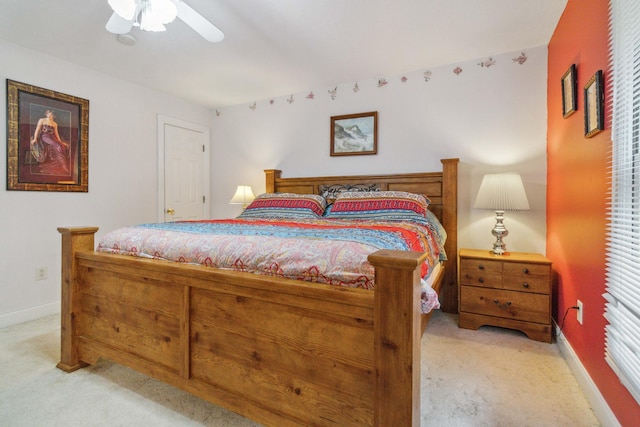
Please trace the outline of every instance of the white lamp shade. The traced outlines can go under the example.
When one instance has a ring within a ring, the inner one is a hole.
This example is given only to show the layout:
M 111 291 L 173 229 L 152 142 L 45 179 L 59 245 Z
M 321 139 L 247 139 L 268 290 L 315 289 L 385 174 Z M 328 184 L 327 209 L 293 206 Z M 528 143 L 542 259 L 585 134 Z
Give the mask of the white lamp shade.
M 140 16 L 140 29 L 147 31 L 155 31 L 153 32 L 165 31 L 165 24 L 172 22 L 177 17 L 177 9 L 174 3 L 169 0 L 145 0 L 142 4 L 142 10 Z
M 232 204 L 241 204 L 246 205 L 252 202 L 255 197 L 250 186 L 243 185 L 239 185 L 237 188 L 235 193 L 229 203 Z
M 108 0 L 108 3 L 115 13 L 127 20 L 133 20 L 134 18 L 137 5 L 135 0 Z
M 165 31 L 164 25 L 173 21 L 177 16 L 177 8 L 175 3 L 171 0 L 108 0 L 109 4 L 115 13 L 126 20 L 131 21 L 135 19 L 138 13 L 140 20 L 139 24 L 141 29 L 147 31 Z
M 160 32 L 167 30 L 164 25 L 159 16 L 152 12 L 152 8 L 146 7 L 142 9 L 140 16 L 140 29 L 145 31 Z
M 488 174 L 484 175 L 483 179 L 474 204 L 474 208 L 501 211 L 515 211 L 530 210 L 529 204 L 522 180 L 519 174 L 515 173 L 502 173 L 500 174 Z
M 172 22 L 177 16 L 177 8 L 174 2 L 170 0 L 149 0 L 151 5 L 153 15 L 155 15 L 157 20 L 163 24 L 167 24 Z

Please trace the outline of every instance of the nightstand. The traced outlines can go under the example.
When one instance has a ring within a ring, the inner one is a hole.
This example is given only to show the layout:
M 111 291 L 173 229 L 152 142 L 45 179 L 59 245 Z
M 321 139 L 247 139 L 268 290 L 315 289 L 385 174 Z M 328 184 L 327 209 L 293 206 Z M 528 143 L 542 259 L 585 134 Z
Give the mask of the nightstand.
M 525 333 L 530 339 L 547 342 L 552 342 L 551 307 L 552 302 L 551 269 L 551 261 L 542 255 L 533 253 L 511 252 L 504 255 L 495 255 L 488 250 L 461 249 L 459 253 L 459 328 L 476 329 L 483 325 L 489 325 L 519 330 Z

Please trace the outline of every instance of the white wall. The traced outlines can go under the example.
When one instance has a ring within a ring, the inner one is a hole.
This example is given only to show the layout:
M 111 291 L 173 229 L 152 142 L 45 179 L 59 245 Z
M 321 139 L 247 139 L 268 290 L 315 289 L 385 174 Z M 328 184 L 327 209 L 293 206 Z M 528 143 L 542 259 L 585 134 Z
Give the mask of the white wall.
M 125 224 L 156 221 L 157 217 L 157 115 L 160 114 L 207 126 L 211 123 L 211 112 L 207 109 L 164 94 L 111 78 L 91 70 L 5 42 L 0 41 L 0 55 L 2 59 L 0 92 L 2 99 L 6 99 L 6 78 L 89 99 L 89 193 L 59 193 L 6 191 L 6 149 L 0 150 L 0 216 L 0 327 L 59 311 L 60 291 L 60 238 L 56 229 L 60 226 L 92 225 L 101 227 L 98 238 L 106 231 Z M 0 135 L 6 135 L 6 101 L 0 102 Z M 40 266 L 48 267 L 48 280 L 35 281 L 35 269 Z
M 508 250 L 544 253 L 546 229 L 546 117 L 547 47 L 525 49 L 527 60 L 522 65 L 514 61 L 522 52 L 513 52 L 494 56 L 495 64 L 489 67 L 479 65 L 485 58 L 404 74 L 407 82 L 402 82 L 403 75 L 385 76 L 339 85 L 336 98 L 332 101 L 326 88 L 309 88 L 308 92 L 293 94 L 293 103 L 287 102 L 291 94 L 269 100 L 258 100 L 253 108 L 248 104 L 218 110 L 212 125 L 213 156 L 212 197 L 212 214 L 218 218 L 238 215 L 240 207 L 227 204 L 237 184 L 250 184 L 257 194 L 265 189 L 263 169 L 281 168 L 285 177 L 371 173 L 413 172 L 439 170 L 441 158 L 457 157 L 461 159 L 459 179 L 459 247 L 491 248 L 494 239 L 490 232 L 495 222 L 493 212 L 471 209 L 484 172 L 510 171 L 521 172 L 532 210 L 522 213 L 507 213 L 505 223 L 511 234 L 505 239 Z M 378 110 L 378 155 L 335 157 L 329 156 L 330 116 Z M 378 88 L 378 79 L 386 77 L 388 84 Z M 424 71 L 431 71 L 431 79 L 425 82 Z M 463 71 L 457 75 L 452 71 L 459 66 Z M 306 98 L 310 91 L 315 95 L 313 99 Z M 360 91 L 352 91 L 357 82 Z
M 520 51 L 494 56 L 495 65 L 487 68 L 477 65 L 486 58 L 430 69 L 432 76 L 427 83 L 421 70 L 406 73 L 407 81 L 402 84 L 400 76 L 384 76 L 389 84 L 378 88 L 378 77 L 339 85 L 335 101 L 330 98 L 327 88 L 310 88 L 307 92 L 294 94 L 294 103 L 288 103 L 289 94 L 269 100 L 257 100 L 254 110 L 248 104 L 220 109 L 216 115 L 204 108 L 167 95 L 107 77 L 99 73 L 0 40 L 1 80 L 7 78 L 90 99 L 89 150 L 89 192 L 80 194 L 6 191 L 6 171 L 0 175 L 0 237 L 0 327 L 59 311 L 60 278 L 60 242 L 57 226 L 94 225 L 102 228 L 97 237 L 118 226 L 156 220 L 157 186 L 156 122 L 158 114 L 212 127 L 212 215 L 219 218 L 238 215 L 240 207 L 228 204 L 237 184 L 251 184 L 256 192 L 264 191 L 264 169 L 280 168 L 287 177 L 363 173 L 388 173 L 439 170 L 439 158 L 457 157 L 461 158 L 459 182 L 459 247 L 491 248 L 493 213 L 471 209 L 483 173 L 504 170 L 521 172 L 532 209 L 525 213 L 508 213 L 505 222 L 511 233 L 506 239 L 509 250 L 545 252 L 547 48 L 539 47 L 525 50 L 528 59 L 522 66 L 513 61 Z M 376 156 L 329 157 L 330 116 L 368 111 L 379 112 L 379 144 Z M 48 280 L 35 281 L 35 268 L 48 266 Z M 6 150 L 0 150 L 0 166 L 6 169 Z M 0 133 L 6 136 L 6 121 L 0 121 Z M 6 102 L 1 102 L 0 116 L 6 117 Z M 457 65 L 464 70 L 458 76 L 452 72 Z M 0 92 L 5 99 L 6 84 L 2 83 Z M 356 82 L 361 90 L 352 91 Z M 312 91 L 315 99 L 305 98 Z

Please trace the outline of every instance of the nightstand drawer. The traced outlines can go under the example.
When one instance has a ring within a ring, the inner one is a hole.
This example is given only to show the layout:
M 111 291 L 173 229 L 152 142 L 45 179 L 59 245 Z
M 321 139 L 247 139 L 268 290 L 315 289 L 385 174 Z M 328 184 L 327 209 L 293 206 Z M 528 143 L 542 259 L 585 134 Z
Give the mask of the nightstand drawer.
M 503 290 L 488 289 L 470 286 L 462 286 L 460 296 L 460 310 L 464 312 L 474 313 L 530 322 L 547 324 L 550 322 L 549 315 L 550 296 L 546 295 Z
M 548 277 L 516 277 L 504 276 L 503 281 L 503 288 L 516 291 L 520 291 L 544 294 L 550 294 L 550 283 Z
M 470 259 L 465 259 L 460 261 L 460 270 L 461 284 L 467 285 L 500 288 L 502 280 L 502 263 L 482 260 Z
M 548 281 L 550 270 L 549 265 L 535 264 L 526 263 L 510 262 L 506 262 L 503 266 L 503 274 L 506 276 L 513 276 L 525 278 L 530 277 L 543 277 Z

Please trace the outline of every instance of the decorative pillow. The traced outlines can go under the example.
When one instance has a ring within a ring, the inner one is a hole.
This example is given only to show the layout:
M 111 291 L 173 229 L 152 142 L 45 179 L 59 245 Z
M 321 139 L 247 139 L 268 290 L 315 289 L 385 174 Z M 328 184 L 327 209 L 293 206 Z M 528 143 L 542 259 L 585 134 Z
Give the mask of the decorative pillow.
M 335 200 L 339 194 L 346 192 L 363 192 L 380 191 L 379 184 L 334 184 L 330 185 L 326 184 L 319 185 L 319 191 L 322 196 L 326 199 L 328 204 L 332 204 Z
M 346 192 L 339 194 L 336 200 L 333 204 L 331 211 L 326 217 L 328 218 L 349 219 L 369 219 L 392 220 L 414 220 L 418 217 L 425 221 L 429 201 L 425 196 L 401 191 L 377 191 L 375 192 Z
M 322 196 L 311 194 L 279 193 L 265 193 L 257 196 L 238 218 L 276 218 L 289 219 L 312 218 L 318 218 L 323 215 L 326 205 L 326 201 Z

